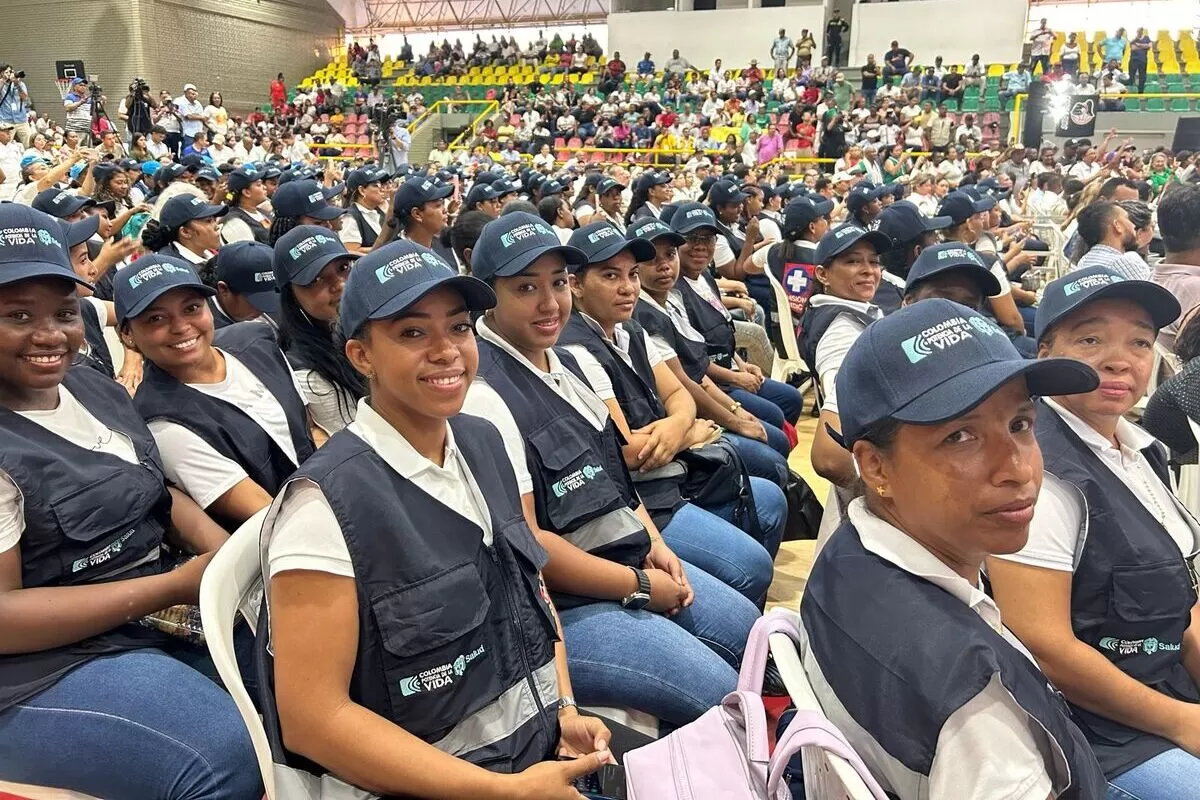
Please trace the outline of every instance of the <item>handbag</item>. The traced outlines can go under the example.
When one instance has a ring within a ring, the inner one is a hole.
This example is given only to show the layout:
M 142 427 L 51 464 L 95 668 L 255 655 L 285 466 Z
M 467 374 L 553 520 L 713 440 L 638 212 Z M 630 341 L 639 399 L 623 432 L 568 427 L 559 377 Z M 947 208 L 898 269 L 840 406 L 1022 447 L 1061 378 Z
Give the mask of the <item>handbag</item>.
M 821 527 L 824 510 L 821 503 L 803 477 L 790 469 L 788 479 L 784 489 L 788 512 L 782 541 L 809 540 L 817 539 Z
M 681 495 L 704 509 L 734 503 L 732 523 L 758 541 L 762 541 L 763 536 L 758 517 L 749 474 L 740 455 L 732 443 L 723 437 L 710 444 L 682 451 L 675 457 L 687 467 L 687 475 L 681 487 Z
M 721 705 L 708 711 L 697 720 L 648 745 L 625 754 L 628 800 L 793 800 L 784 776 L 790 759 L 804 747 L 816 747 L 839 755 L 858 773 L 875 800 L 886 800 L 886 795 L 841 733 L 821 714 L 815 711 L 799 711 L 777 742 L 774 754 L 770 751 L 766 716 L 761 693 L 771 633 L 786 633 L 796 641 L 801 637 L 795 614 L 779 609 L 759 619 L 751 630 L 736 690 L 725 697 Z

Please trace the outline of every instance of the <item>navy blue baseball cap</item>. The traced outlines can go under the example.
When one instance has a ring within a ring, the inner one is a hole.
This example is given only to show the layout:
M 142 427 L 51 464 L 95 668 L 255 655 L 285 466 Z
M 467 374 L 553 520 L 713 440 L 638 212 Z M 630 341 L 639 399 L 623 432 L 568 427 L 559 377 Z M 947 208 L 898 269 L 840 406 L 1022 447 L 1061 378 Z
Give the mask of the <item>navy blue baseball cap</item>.
M 658 219 L 665 224 L 670 225 L 672 219 L 679 207 L 676 203 L 667 203 L 660 208 Z
M 975 214 L 990 209 L 991 205 L 975 199 L 969 194 L 961 190 L 957 190 L 946 195 L 943 199 L 937 211 L 937 217 L 949 217 L 952 225 L 960 225 Z
M 329 263 L 340 258 L 358 258 L 357 254 L 348 253 L 337 234 L 322 226 L 302 225 L 293 228 L 277 240 L 274 246 L 272 262 L 275 282 L 280 290 L 291 283 L 303 286 L 311 285 Z
M 352 171 L 346 178 L 345 185 L 350 191 L 367 186 L 374 183 L 381 183 L 391 179 L 388 172 L 374 165 L 368 165 Z
M 981 212 L 990 210 L 998 204 L 998 198 L 979 188 L 975 185 L 962 185 L 957 191 L 965 193 L 974 200 L 976 209 Z
M 654 186 L 670 184 L 673 179 L 670 173 L 651 170 L 642 174 L 637 181 L 637 189 L 648 190 Z
M 230 290 L 246 298 L 249 303 L 263 313 L 274 314 L 280 312 L 280 297 L 274 274 L 274 252 L 270 246 L 254 241 L 239 241 L 222 246 L 215 259 L 215 279 L 226 283 Z
M 783 210 L 783 231 L 791 235 L 799 235 L 813 222 L 830 214 L 834 206 L 834 202 L 818 196 L 812 197 L 803 196 L 794 198 L 787 203 Z
M 876 231 L 866 229 L 854 222 L 846 222 L 831 229 L 822 236 L 816 248 L 814 260 L 817 265 L 826 265 L 836 257 L 852 247 L 860 241 L 865 241 L 873 246 L 877 253 L 884 253 L 891 249 L 891 241 L 887 236 Z
M 546 197 L 563 193 L 565 187 L 561 181 L 554 179 L 543 181 L 540 186 L 540 192 L 542 197 Z
M 272 204 L 276 217 L 284 217 L 297 218 L 303 216 L 326 221 L 338 218 L 345 213 L 344 209 L 330 205 L 326 192 L 315 180 L 294 180 L 286 183 L 282 182 L 272 198 Z
M 877 219 L 876 230 L 888 236 L 895 246 L 918 239 L 924 233 L 949 228 L 953 221 L 949 216 L 926 217 L 911 201 L 897 201 L 883 209 Z
M 510 194 L 514 194 L 519 191 L 517 187 L 511 183 L 511 181 L 504 177 L 500 177 L 490 183 L 492 187 L 496 192 L 498 197 L 503 197 Z
M 666 238 L 671 244 L 678 246 L 686 242 L 685 237 L 670 228 L 669 225 L 658 219 L 652 218 L 643 218 L 634 222 L 627 230 L 625 235 L 627 239 L 641 239 L 652 243 L 662 238 Z
M 252 164 L 248 164 L 240 167 L 229 173 L 227 180 L 227 190 L 232 194 L 243 190 L 247 188 L 256 181 L 264 179 L 265 173 L 260 171 Z
M 210 204 L 207 199 L 191 194 L 182 194 L 171 198 L 164 203 L 159 213 L 159 221 L 164 227 L 172 229 L 178 228 L 194 220 L 223 216 L 228 210 L 227 206 Z
M 569 271 L 574 271 L 588 263 L 585 254 L 574 247 L 563 244 L 551 226 L 539 217 L 523 211 L 503 215 L 485 225 L 472 252 L 471 274 L 486 282 L 495 277 L 510 277 L 520 273 L 536 260 L 549 253 L 558 253 L 565 259 Z
M 618 190 L 622 191 L 627 187 L 615 179 L 610 177 L 603 177 L 596 185 L 597 194 L 602 195 L 614 190 Z
M 496 304 L 495 294 L 487 284 L 475 277 L 459 275 L 436 253 L 409 240 L 398 240 L 368 254 L 359 260 L 347 279 L 339 310 L 340 325 L 347 338 L 355 338 L 368 320 L 385 319 L 399 315 L 436 288 L 443 287 L 454 288 L 462 294 L 470 311 L 483 312 Z
M 720 229 L 712 209 L 706 205 L 696 202 L 680 203 L 670 219 L 671 228 L 676 232 L 685 235 L 701 229 L 707 229 L 714 233 L 718 233 Z
M 627 239 L 610 223 L 603 221 L 591 223 L 574 231 L 568 241 L 569 245 L 582 251 L 586 255 L 586 265 L 599 263 L 612 258 L 624 251 L 628 250 L 638 264 L 655 259 L 655 248 L 649 240 L 639 238 Z M 577 272 L 581 268 L 577 267 L 570 272 Z
M 93 237 L 98 232 L 101 219 L 99 215 L 89 215 L 81 219 L 73 222 L 59 221 L 63 231 L 63 241 L 68 249 L 87 241 Z
M 57 218 L 65 218 L 96 204 L 91 197 L 78 195 L 55 188 L 51 188 L 42 191 L 37 194 L 32 203 L 32 208 Z
M 4 203 L 0 205 L 0 286 L 31 278 L 53 277 L 62 278 L 92 288 L 90 284 L 75 274 L 72 268 L 61 222 L 52 216 L 20 204 Z
M 960 242 L 946 242 L 923 249 L 909 270 L 905 287 L 905 294 L 909 293 L 919 284 L 941 274 L 952 271 L 960 271 L 978 284 L 983 297 L 991 297 L 1001 293 L 1001 284 L 974 249 Z
M 422 176 L 408 178 L 395 192 L 392 208 L 392 213 L 397 215 L 403 210 L 415 208 L 428 202 L 445 199 L 453 193 L 454 187 L 450 184 L 442 184 L 431 178 Z
M 852 214 L 857 212 L 872 201 L 880 199 L 886 187 L 877 187 L 868 181 L 859 181 L 849 192 L 845 200 L 846 207 Z
M 1155 329 L 1161 329 L 1176 320 L 1181 312 L 1181 306 L 1173 294 L 1163 287 L 1149 281 L 1128 279 L 1104 267 L 1097 266 L 1073 271 L 1048 283 L 1044 288 L 1035 316 L 1035 338 L 1040 342 L 1048 331 L 1061 320 L 1087 303 L 1100 299 L 1125 299 L 1140 306 L 1151 316 Z
M 730 180 L 721 179 L 714 183 L 710 188 L 708 194 L 709 203 L 713 206 L 742 203 L 748 195 L 739 188 L 737 184 Z
M 188 262 L 176 257 L 160 254 L 154 254 L 137 260 L 134 264 L 118 273 L 113 282 L 115 307 L 118 324 L 141 314 L 158 298 L 168 291 L 179 288 L 190 288 L 205 296 L 215 296 L 216 290 L 204 284 Z
M 1003 188 L 995 177 L 990 177 L 979 181 L 976 185 L 978 190 L 992 197 L 997 200 L 1003 200 L 1011 195 L 1011 190 Z
M 220 178 L 220 174 L 217 169 L 210 166 L 206 166 L 198 170 L 196 176 L 196 181 L 204 180 L 216 183 Z
M 266 181 L 273 180 L 279 181 L 282 176 L 282 172 L 279 167 L 268 164 L 261 169 L 261 177 L 264 182 Z
M 179 179 L 188 171 L 185 165 L 178 163 L 170 163 L 160 167 L 155 174 L 155 180 L 163 187 L 170 182 Z
M 858 440 L 866 438 L 873 427 L 887 420 L 930 426 L 955 419 L 971 411 L 1009 381 L 1024 377 L 1031 396 L 1056 396 L 1093 391 L 1100 382 L 1094 370 L 1082 362 L 1063 358 L 1032 360 L 1023 358 L 997 324 L 972 310 L 944 298 L 932 298 L 907 306 L 869 325 L 851 346 L 835 377 L 838 397 L 854 398 L 840 414 L 841 433 L 834 436 L 848 449 Z
M 494 187 L 491 183 L 477 181 L 467 194 L 465 204 L 467 209 L 473 208 L 478 202 L 489 201 L 498 199 L 499 195 Z

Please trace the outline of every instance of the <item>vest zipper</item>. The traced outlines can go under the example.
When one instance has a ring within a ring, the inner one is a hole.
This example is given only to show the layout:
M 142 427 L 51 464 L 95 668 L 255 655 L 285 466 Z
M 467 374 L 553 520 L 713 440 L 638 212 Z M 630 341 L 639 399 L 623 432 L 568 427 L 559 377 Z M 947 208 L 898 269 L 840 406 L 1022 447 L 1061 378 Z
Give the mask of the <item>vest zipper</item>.
M 502 588 L 507 606 L 514 626 L 519 634 L 519 648 L 526 681 L 530 687 L 539 713 L 538 717 L 541 725 L 547 736 L 552 738 L 552 733 L 545 721 L 545 708 L 541 698 L 539 689 L 530 666 L 526 649 L 526 635 L 510 591 L 504 569 L 493 545 L 486 548 L 493 562 L 500 572 Z

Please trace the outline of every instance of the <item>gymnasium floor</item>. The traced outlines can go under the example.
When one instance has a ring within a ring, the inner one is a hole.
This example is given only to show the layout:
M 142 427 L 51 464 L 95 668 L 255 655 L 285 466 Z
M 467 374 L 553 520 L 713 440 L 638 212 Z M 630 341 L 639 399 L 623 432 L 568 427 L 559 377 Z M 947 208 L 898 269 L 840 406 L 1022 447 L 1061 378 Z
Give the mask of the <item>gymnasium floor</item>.
M 774 579 L 768 595 L 768 607 L 784 606 L 794 610 L 798 608 L 800 597 L 811 568 L 815 541 L 784 542 L 776 558 Z M 824 503 L 830 484 L 813 472 L 809 460 L 809 455 L 817 421 L 806 413 L 802 416 L 797 429 L 799 441 L 790 458 L 790 466 L 807 481 L 818 498 Z

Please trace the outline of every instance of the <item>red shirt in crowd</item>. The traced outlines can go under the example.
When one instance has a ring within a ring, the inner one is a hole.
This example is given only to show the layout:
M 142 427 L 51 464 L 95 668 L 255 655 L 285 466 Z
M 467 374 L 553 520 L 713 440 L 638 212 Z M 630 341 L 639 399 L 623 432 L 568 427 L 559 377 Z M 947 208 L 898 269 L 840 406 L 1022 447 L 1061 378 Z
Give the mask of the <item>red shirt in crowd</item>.
M 677 114 L 672 110 L 666 109 L 656 117 L 657 124 L 662 128 L 668 128 L 674 125 L 678 118 Z

